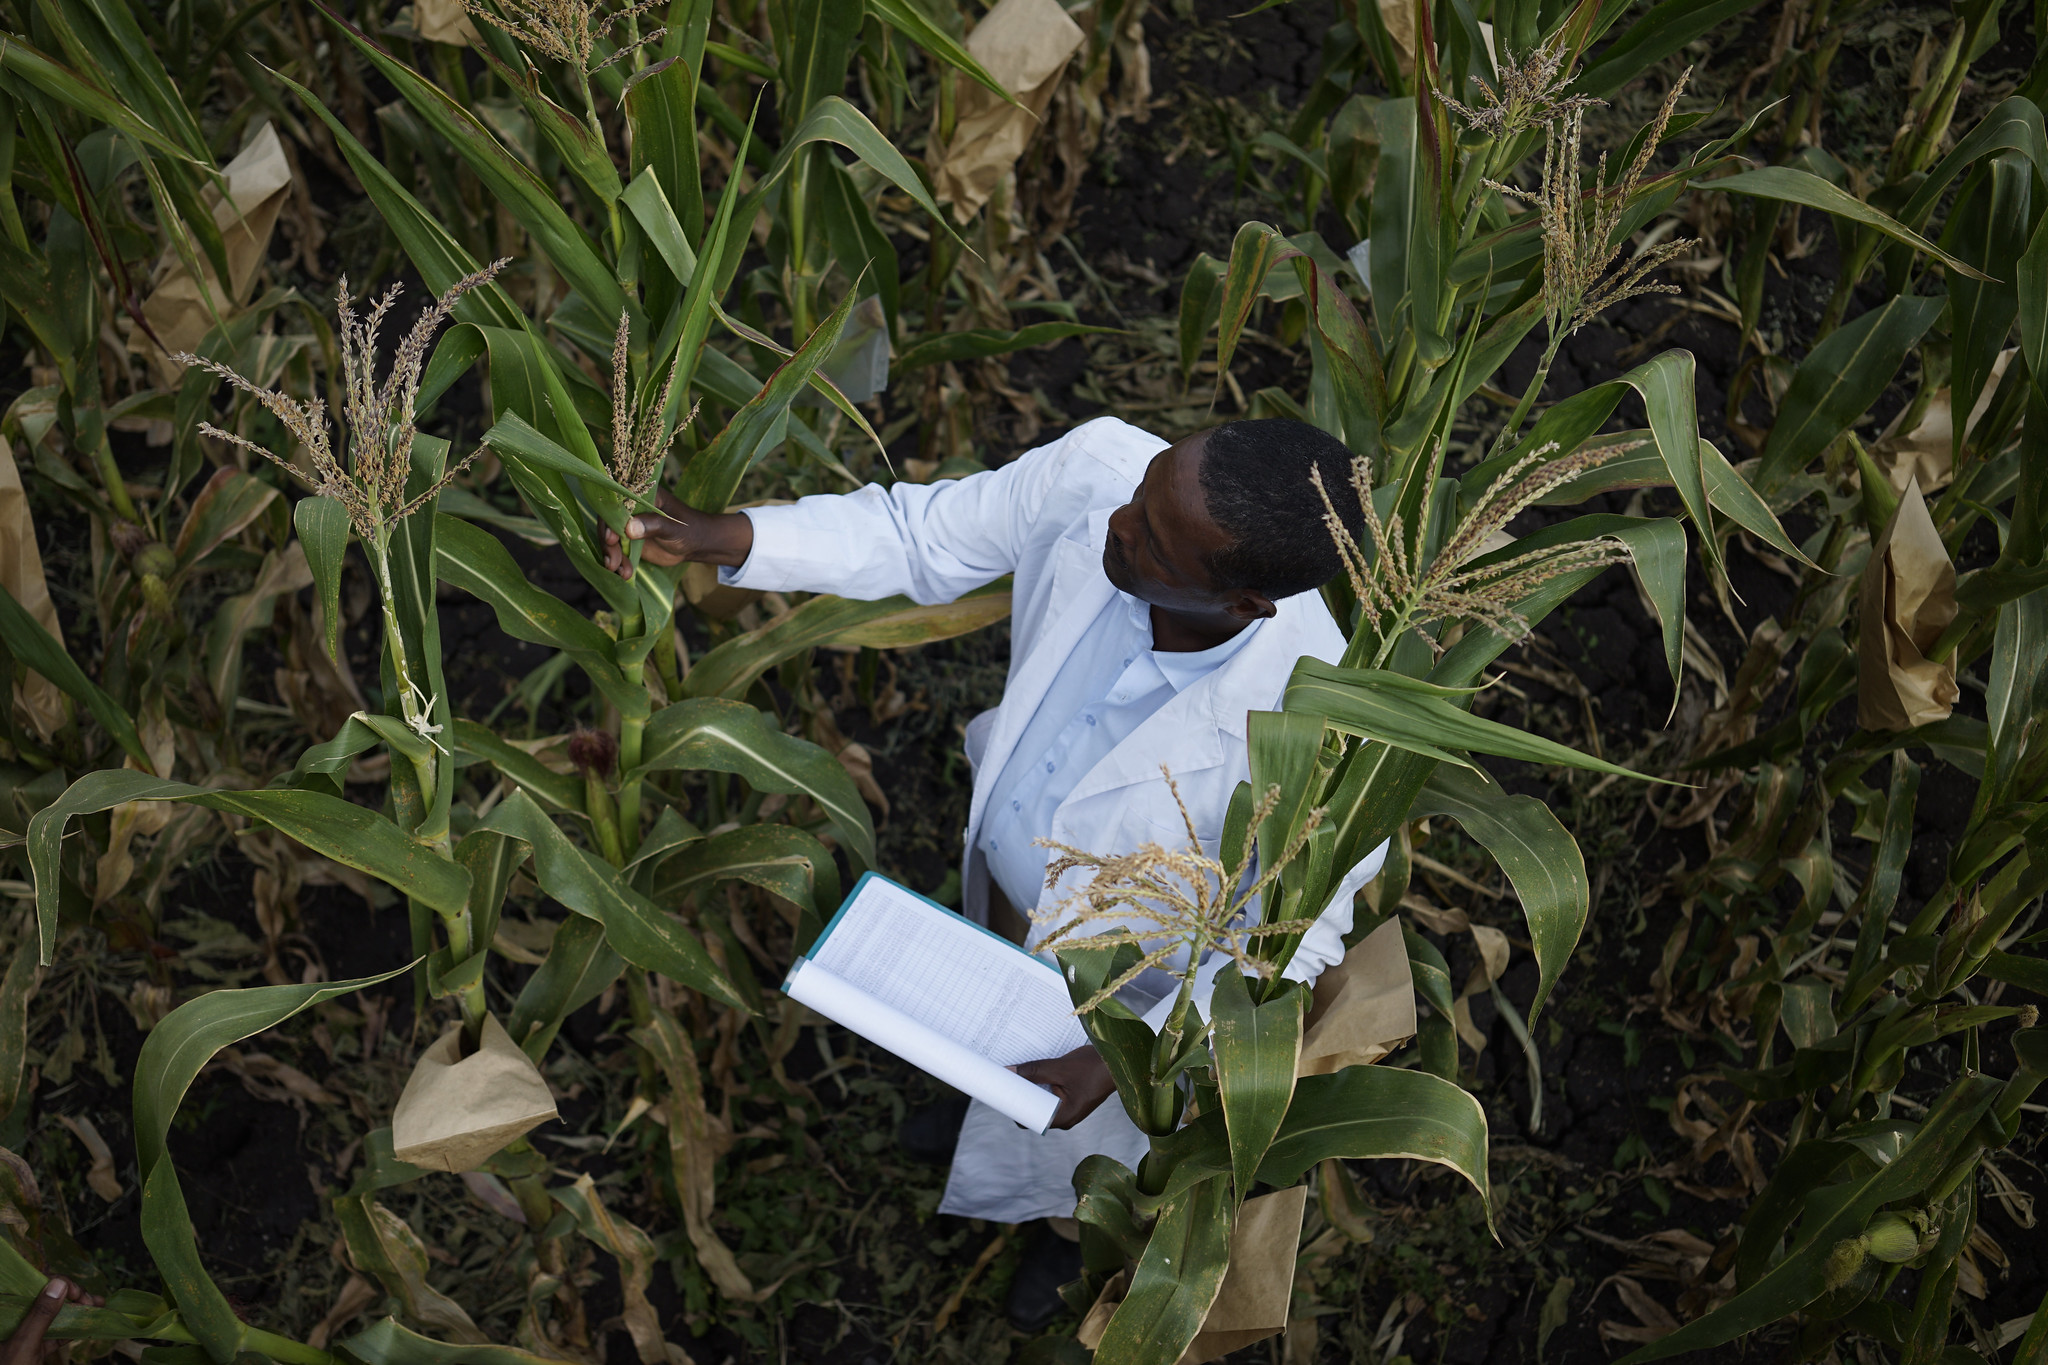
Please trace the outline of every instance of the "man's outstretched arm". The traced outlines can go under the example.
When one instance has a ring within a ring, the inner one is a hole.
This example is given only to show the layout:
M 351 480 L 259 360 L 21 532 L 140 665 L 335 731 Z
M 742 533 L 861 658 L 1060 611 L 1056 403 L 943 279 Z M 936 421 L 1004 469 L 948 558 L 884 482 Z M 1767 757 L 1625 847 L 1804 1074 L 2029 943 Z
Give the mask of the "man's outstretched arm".
M 778 591 L 828 592 L 857 600 L 876 600 L 902 594 L 923 605 L 947 602 L 1016 570 L 1033 525 L 1071 472 L 1075 438 L 1086 426 L 999 469 L 930 485 L 899 482 L 886 489 L 872 484 L 845 494 L 807 496 L 793 504 L 758 507 L 736 514 L 708 514 L 665 499 L 661 516 L 641 513 L 627 526 L 627 537 L 641 539 L 648 563 L 673 563 L 685 560 L 721 565 L 733 586 Z M 623 553 L 607 553 L 616 572 L 626 568 Z

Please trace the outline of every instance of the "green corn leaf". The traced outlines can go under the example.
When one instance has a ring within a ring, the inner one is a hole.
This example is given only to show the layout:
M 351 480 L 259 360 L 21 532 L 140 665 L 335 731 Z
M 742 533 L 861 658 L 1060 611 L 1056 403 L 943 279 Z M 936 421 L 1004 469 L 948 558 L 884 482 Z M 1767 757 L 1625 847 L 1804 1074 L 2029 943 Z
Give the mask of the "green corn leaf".
M 1074 1217 L 1108 1238 L 1127 1262 L 1141 1258 L 1150 1229 L 1140 1224 L 1136 1212 L 1146 1201 L 1131 1170 L 1105 1154 L 1085 1156 L 1074 1172 L 1073 1179 L 1077 1200 Z
M 1718 542 L 1713 533 L 1697 423 L 1697 407 L 1694 394 L 1695 359 L 1688 351 L 1666 351 L 1627 372 L 1616 381 L 1638 391 L 1644 402 L 1655 447 L 1692 522 L 1701 529 L 1700 550 L 1712 573 L 1723 573 Z
M 1302 1038 L 1305 991 L 1290 982 L 1277 996 L 1261 1004 L 1255 1003 L 1235 963 L 1226 965 L 1217 976 L 1210 1005 L 1213 1021 L 1211 1043 L 1229 1142 L 1235 1190 L 1240 1200 L 1249 1195 L 1258 1168 L 1287 1114 L 1294 1090 Z
M 314 774 L 329 775 L 345 770 L 355 757 L 381 744 L 387 744 L 397 753 L 415 760 L 424 760 L 432 751 L 430 745 L 395 716 L 358 711 L 350 716 L 336 736 L 325 742 L 309 747 L 279 785 L 305 788 L 304 778 Z
M 36 948 L 24 939 L 16 949 L 0 987 L 0 1123 L 10 1118 L 20 1097 L 28 1040 L 28 1006 L 35 994 L 41 975 Z
M 868 811 L 851 778 L 837 760 L 817 746 L 774 729 L 760 711 L 743 703 L 716 698 L 692 698 L 657 711 L 644 732 L 642 764 L 622 774 L 622 783 L 642 782 L 652 771 L 700 769 L 737 774 L 757 791 L 806 795 L 817 803 L 834 825 L 842 845 L 858 868 L 875 865 L 874 835 Z
M 649 168 L 641 172 L 626 188 L 621 197 L 648 240 L 679 284 L 688 287 L 694 281 L 698 260 L 696 251 L 681 220 L 653 170 Z
M 476 954 L 471 960 L 481 965 L 483 953 L 494 941 L 506 894 L 521 857 L 522 849 L 518 842 L 491 831 L 477 830 L 466 834 L 454 847 L 454 860 L 470 874 L 471 882 L 468 910 Z
M 339 659 L 338 642 L 341 619 L 339 600 L 342 567 L 350 532 L 349 514 L 338 500 L 324 496 L 310 496 L 301 499 L 294 507 L 294 522 L 320 602 L 325 628 L 326 648 L 331 658 Z
M 1278 786 L 1282 797 L 1257 828 L 1257 847 L 1264 866 L 1273 866 L 1296 840 L 1319 804 L 1326 771 L 1321 771 L 1324 724 L 1322 716 L 1302 711 L 1249 712 L 1247 744 L 1250 782 L 1254 793 L 1265 793 Z M 1278 895 L 1269 889 L 1263 914 L 1267 920 L 1315 914 L 1321 907 L 1307 905 L 1301 884 L 1306 870 L 1297 865 L 1285 870 Z M 1267 945 L 1278 943 L 1273 937 L 1259 942 L 1259 957 L 1267 957 Z
M 1590 888 L 1580 847 L 1546 804 L 1532 797 L 1506 794 L 1483 773 L 1444 764 L 1435 769 L 1407 818 L 1444 814 L 1457 820 L 1465 833 L 1489 852 L 1507 875 L 1520 902 L 1539 970 L 1538 986 L 1527 1013 L 1531 1027 L 1577 945 L 1590 909 Z
M 1416 103 L 1413 95 L 1382 102 L 1373 113 L 1380 141 L 1370 212 L 1370 256 L 1368 266 L 1372 313 L 1381 338 L 1391 344 L 1400 334 L 1399 311 L 1408 298 L 1408 260 L 1415 175 Z
M 538 81 L 521 75 L 486 46 L 476 49 L 525 110 L 533 126 L 586 188 L 608 207 L 619 199 L 622 185 L 609 151 L 583 120 L 541 92 Z
M 572 915 L 555 933 L 547 955 L 521 990 L 506 1025 L 509 1034 L 537 1064 L 546 1056 L 565 1018 L 595 998 L 623 972 L 627 962 L 607 941 L 604 927 L 596 920 Z
M 604 466 L 571 452 L 537 429 L 515 410 L 504 411 L 482 440 L 505 459 L 532 465 L 609 489 L 631 504 L 649 511 L 658 510 L 653 498 L 638 494 L 617 481 Z M 620 514 L 615 530 L 623 529 L 624 515 Z
M 583 784 L 576 777 L 552 771 L 527 751 L 505 741 L 487 727 L 468 720 L 457 719 L 453 735 L 453 744 L 458 754 L 466 754 L 487 761 L 554 813 L 582 813 L 585 799 Z
M 1999 606 L 1988 670 L 1985 707 L 1989 733 L 1986 751 L 1992 763 L 1981 790 L 1995 800 L 2003 794 L 2014 765 L 2023 762 L 2026 749 L 2019 740 L 2035 713 L 2033 694 L 2036 680 L 2048 673 L 2048 589 L 2038 589 Z
M 279 495 L 277 488 L 235 468 L 217 469 L 195 498 L 172 546 L 183 568 L 189 569 L 230 538 L 251 524 Z
M 453 726 L 453 716 L 443 670 L 435 542 L 439 516 L 430 500 L 417 515 L 407 516 L 392 530 L 389 560 L 390 579 L 385 607 L 410 662 L 411 680 L 428 698 L 428 714 L 435 733 L 447 734 Z M 434 791 L 417 793 L 423 807 L 415 814 L 408 806 L 413 780 L 405 765 L 394 765 L 392 791 L 395 811 L 406 828 L 446 832 L 453 799 L 454 764 L 442 763 L 433 766 Z M 449 442 L 420 433 L 414 437 L 409 474 L 403 493 L 407 499 L 424 498 L 446 468 Z M 388 653 L 383 668 L 387 712 L 395 707 L 397 682 Z
M 552 1365 L 551 1359 L 509 1346 L 446 1343 L 421 1335 L 387 1317 L 365 1330 L 335 1343 L 348 1357 L 368 1365 Z
M 2028 224 L 2032 216 L 2034 169 L 2024 156 L 2008 150 L 1991 158 L 1984 182 L 1952 212 L 1945 238 L 1965 257 L 1996 277 L 1990 281 L 1960 277 L 1949 283 L 1951 367 L 1952 455 L 1960 463 L 1970 414 L 1976 406 L 2019 313 L 2018 264 L 2028 245 Z
M 1987 978 L 2018 987 L 2044 999 L 2048 999 L 2048 960 L 1994 950 L 1985 959 L 1980 972 Z
M 928 17 L 914 0 L 867 0 L 867 12 L 907 38 L 932 57 L 954 68 L 1013 106 L 1022 109 L 1027 108 L 974 58 L 965 46 Z
M 1639 15 L 1623 33 L 1581 69 L 1571 86 L 1572 91 L 1607 100 L 1631 80 L 1700 37 L 1736 19 L 1759 4 L 1760 0 L 1665 0 Z
M 646 715 L 646 691 L 637 678 L 626 676 L 614 661 L 612 640 L 585 615 L 530 582 L 500 541 L 488 532 L 444 514 L 436 514 L 436 563 L 440 577 L 492 605 L 500 628 L 513 638 L 561 650 L 579 665 L 603 694 L 626 715 Z
M 1471 561 L 1476 568 L 1542 549 L 1607 537 L 1618 539 L 1629 547 L 1632 563 L 1660 625 L 1666 663 L 1672 680 L 1675 702 L 1681 664 L 1687 547 L 1683 525 L 1673 518 L 1644 518 L 1591 513 L 1517 539 L 1509 546 Z M 1531 625 L 1542 619 L 1541 614 L 1528 616 Z
M 51 97 L 157 151 L 184 162 L 204 166 L 196 157 L 102 88 L 34 48 L 15 33 L 10 33 L 5 43 L 0 43 L 0 69 L 36 87 Z
M 1383 670 L 1346 669 L 1306 657 L 1298 663 L 1285 692 L 1287 711 L 1322 717 L 1330 726 L 1443 762 L 1471 767 L 1454 749 L 1549 765 L 1558 765 L 1663 782 L 1521 730 L 1477 717 L 1450 703 L 1447 692 Z
M 692 841 L 661 861 L 650 899 L 671 906 L 693 891 L 726 880 L 739 880 L 763 888 L 817 917 L 816 929 L 822 930 L 824 917 L 836 909 L 841 899 L 838 871 L 831 854 L 813 835 L 789 825 L 759 823 Z
M 553 266 L 588 303 L 606 317 L 616 318 L 627 306 L 616 277 L 588 236 L 569 218 L 553 188 L 543 183 L 520 159 L 502 145 L 468 109 L 377 46 L 368 36 L 323 3 L 317 6 L 414 109 L 476 173 L 494 201 L 504 206 L 522 225 Z
M 833 312 L 814 331 L 794 355 L 781 364 L 756 396 L 737 412 L 712 445 L 689 461 L 676 492 L 687 505 L 708 511 L 722 511 L 734 496 L 744 475 L 756 460 L 767 454 L 780 433 L 792 401 L 808 387 L 815 372 L 839 340 L 856 300 L 851 289 Z M 692 293 L 710 288 L 709 271 L 702 274 Z
M 623 106 L 631 129 L 632 180 L 650 175 L 675 208 L 685 239 L 693 251 L 703 238 L 704 216 L 696 117 L 703 52 L 713 7 L 697 0 L 680 24 L 672 13 L 670 21 L 671 38 L 682 36 L 681 53 L 651 65 L 634 76 L 624 90 Z
M 754 193 L 759 194 L 780 177 L 799 148 L 817 142 L 831 142 L 840 145 L 911 198 L 956 240 L 960 239 L 907 158 L 853 105 L 836 94 L 823 97 L 810 107 L 785 142 L 769 171 L 763 176 Z M 750 216 L 740 221 L 751 222 Z
M 1017 330 L 981 329 L 942 333 L 910 345 L 892 364 L 892 373 L 899 374 L 941 363 L 966 361 L 1006 354 L 1078 336 L 1125 334 L 1122 329 L 1061 321 L 1048 321 L 1028 325 Z
M 653 357 L 657 370 L 673 356 L 678 360 L 671 410 L 661 415 L 664 421 L 672 421 L 680 412 L 700 365 L 710 365 L 712 353 L 705 346 L 714 309 L 727 281 L 726 256 L 732 255 L 734 268 L 744 247 L 744 239 L 758 211 L 763 191 L 758 185 L 754 196 L 747 197 L 744 213 L 735 208 L 741 202 L 740 183 L 743 177 L 728 176 L 711 224 L 700 245 L 698 256 L 700 269 L 694 272 L 684 303 L 675 349 Z M 741 142 L 750 137 L 758 111 L 758 97 Z M 736 230 L 740 241 L 730 241 Z
M 846 74 L 861 31 L 865 7 L 828 0 L 779 0 L 770 29 L 777 53 L 777 96 L 787 119 L 798 119 L 824 97 L 837 95 L 844 87 Z
M 625 883 L 620 872 L 573 844 L 531 798 L 520 790 L 503 800 L 478 827 L 518 840 L 530 849 L 540 889 L 570 910 L 603 924 L 606 942 L 627 961 L 743 1009 L 745 1000 L 691 932 Z
M 872 441 L 877 451 L 887 457 L 879 438 L 865 416 L 830 377 L 820 367 L 809 374 L 807 382 L 812 392 L 826 400 Z M 769 335 L 732 316 L 714 302 L 712 308 L 719 321 L 736 335 L 775 354 L 788 358 L 797 355 Z M 844 470 L 835 457 L 820 444 L 812 453 L 822 452 L 826 463 Z M 789 423 L 802 424 L 785 410 L 785 436 Z M 831 353 L 829 348 L 819 366 L 830 363 Z
M 1355 454 L 1379 463 L 1383 455 L 1383 428 L 1388 407 L 1382 358 L 1361 315 L 1324 266 L 1306 252 L 1295 250 L 1290 254 L 1319 346 L 1312 349 L 1332 401 L 1329 416 L 1321 419 L 1327 428 L 1334 418 L 1335 432 Z
M 2048 376 L 2048 216 L 2044 216 L 2015 266 L 2015 275 L 2018 293 L 2021 348 L 2031 376 Z
M 1972 1075 L 1952 1085 L 1896 1157 L 1853 1183 L 1837 1198 L 1809 1213 L 1809 1226 L 1782 1261 L 1733 1298 L 1675 1332 L 1624 1357 L 1621 1365 L 1634 1365 L 1687 1352 L 1711 1349 L 1794 1313 L 1825 1294 L 1827 1261 L 1837 1243 L 1860 1234 L 1878 1208 L 1897 1201 L 1922 1197 L 1940 1176 L 1982 1143 L 1979 1124 L 2001 1092 L 2001 1083 L 1990 1076 Z
M 1148 1110 L 1148 1098 L 1155 1089 L 1153 1061 L 1157 1047 L 1156 1035 L 1148 1025 L 1113 997 L 1078 1017 L 1115 1083 L 1116 1093 L 1132 1123 L 1142 1131 L 1151 1131 L 1158 1121 Z M 1084 937 L 1073 946 L 1055 951 L 1072 1002 L 1079 1009 L 1101 993 L 1105 985 L 1135 965 L 1140 955 L 1135 944 L 1119 944 L 1107 948 L 1090 946 Z M 1227 1155 L 1215 1169 L 1228 1170 Z
M 1988 276 L 1946 252 L 1886 214 L 1857 199 L 1820 176 L 1789 166 L 1764 166 L 1728 177 L 1697 182 L 1698 189 L 1739 194 L 1811 207 L 1856 222 L 1938 260 L 1950 271 L 1972 279 L 1989 280 Z
M 2022 94 L 2006 98 L 1956 143 L 1950 152 L 1919 182 L 1897 219 L 1913 229 L 1924 224 L 1950 184 L 1980 159 L 2006 149 L 2023 153 L 2043 177 L 2048 179 L 2048 128 L 2036 103 Z
M 189 161 L 206 167 L 212 158 L 200 126 L 128 5 L 90 0 L 57 0 L 37 6 L 37 18 L 55 32 L 76 64 L 115 92 L 127 107 L 178 143 Z
M 147 771 L 153 771 L 153 763 L 140 739 L 132 718 L 112 697 L 91 681 L 65 650 L 18 602 L 5 588 L 0 588 L 0 631 L 14 660 L 44 677 L 66 695 L 86 708 L 121 748 Z
M 459 914 L 468 900 L 469 878 L 463 870 L 380 814 L 324 793 L 296 790 L 218 791 L 160 779 L 129 769 L 108 769 L 86 774 L 30 820 L 26 841 L 36 886 L 42 962 L 52 962 L 58 933 L 61 841 L 70 819 L 132 801 L 176 800 L 256 819 L 338 863 L 370 874 L 444 915 Z
M 1250 222 L 1240 227 L 1234 238 L 1228 265 L 1223 280 L 1218 310 L 1217 365 L 1219 386 L 1223 372 L 1227 370 L 1268 274 L 1288 244 L 1279 231 L 1262 223 Z
M 877 293 L 892 334 L 899 317 L 900 266 L 896 249 L 848 170 L 832 157 L 815 157 L 810 166 L 806 185 L 811 221 L 821 230 L 834 259 L 847 278 L 861 280 Z
M 1221 287 L 1224 277 L 1224 265 L 1206 253 L 1200 253 L 1190 267 L 1181 292 L 1178 317 L 1179 358 L 1183 383 L 1189 383 L 1209 332 L 1219 321 L 1221 313 Z
M 1110 1319 L 1097 1351 L 1097 1358 L 1123 1365 L 1173 1365 L 1194 1339 L 1213 1304 L 1228 1265 L 1233 1206 L 1225 1176 L 1214 1176 L 1166 1198 L 1132 1276 L 1129 1292 Z
M 186 1326 L 216 1362 L 226 1365 L 241 1351 L 247 1329 L 202 1266 L 193 1227 L 165 1140 L 189 1085 L 220 1050 L 274 1026 L 309 1006 L 379 984 L 409 969 L 401 967 L 381 975 L 339 982 L 212 991 L 174 1009 L 146 1037 L 136 1066 L 134 1089 L 134 1143 L 143 1185 L 141 1221 L 143 1237 Z
M 1455 1084 L 1459 1073 L 1457 1037 L 1452 1022 L 1453 993 L 1448 965 L 1440 952 L 1410 926 L 1404 923 L 1403 936 L 1413 982 L 1418 993 L 1432 1007 L 1429 1016 L 1418 1020 L 1418 1068 L 1425 1073 Z
M 691 695 L 740 699 L 758 678 L 787 659 L 814 648 L 834 644 L 881 648 L 900 648 L 950 638 L 977 630 L 1004 618 L 1009 613 L 1011 584 L 1007 577 L 945 604 L 920 605 L 901 595 L 872 602 L 822 596 L 812 598 L 771 623 L 722 643 L 694 663 L 683 687 Z
M 1767 494 L 1801 471 L 1868 410 L 1891 381 L 1905 357 L 1942 312 L 1945 302 L 1938 298 L 1898 295 L 1836 330 L 1814 347 L 1794 372 L 1761 457 L 1755 481 Z
M 592 469 L 603 463 L 554 357 L 554 348 L 522 322 L 517 329 L 484 326 L 479 328 L 490 357 L 490 393 L 495 417 L 516 413 L 531 426 Z M 521 496 L 551 532 L 574 567 L 611 610 L 626 618 L 642 607 L 641 585 L 627 583 L 604 567 L 602 551 L 590 510 L 570 487 L 565 475 L 540 463 L 515 460 L 505 466 Z M 612 495 L 589 489 L 592 503 L 607 500 Z
M 454 235 L 431 214 L 309 89 L 266 67 L 267 75 L 294 93 L 324 123 L 383 220 L 421 276 L 426 288 L 437 295 L 480 268 L 480 263 L 468 255 Z M 455 305 L 455 317 L 465 323 L 523 329 L 527 322 L 500 285 L 493 282 L 465 294 Z
M 1380 1066 L 1360 1066 L 1299 1080 L 1288 1115 L 1258 1172 L 1259 1180 L 1283 1188 L 1298 1181 L 1307 1170 L 1327 1158 L 1365 1159 L 1406 1158 L 1441 1164 L 1463 1176 L 1481 1195 L 1491 1228 L 1492 1209 L 1487 1168 L 1488 1132 L 1485 1115 L 1477 1100 L 1460 1086 L 1427 1073 Z

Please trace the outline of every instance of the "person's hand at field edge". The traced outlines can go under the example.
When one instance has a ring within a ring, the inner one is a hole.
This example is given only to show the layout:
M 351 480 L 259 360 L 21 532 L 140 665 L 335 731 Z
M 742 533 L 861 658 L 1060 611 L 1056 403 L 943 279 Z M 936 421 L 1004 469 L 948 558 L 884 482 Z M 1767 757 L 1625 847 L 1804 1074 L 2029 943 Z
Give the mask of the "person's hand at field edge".
M 656 499 L 661 513 L 637 513 L 626 522 L 626 540 L 641 542 L 641 562 L 664 567 L 688 561 L 731 567 L 744 564 L 753 546 L 752 520 L 740 513 L 706 513 L 690 507 L 663 488 Z M 627 579 L 633 575 L 626 548 L 618 534 L 607 527 L 604 534 L 605 567 Z
M 0 1365 L 34 1365 L 42 1358 L 46 1334 L 63 1305 L 68 1302 L 97 1307 L 102 1301 L 84 1292 L 79 1286 L 60 1277 L 51 1277 L 33 1301 L 14 1331 L 0 1346 Z

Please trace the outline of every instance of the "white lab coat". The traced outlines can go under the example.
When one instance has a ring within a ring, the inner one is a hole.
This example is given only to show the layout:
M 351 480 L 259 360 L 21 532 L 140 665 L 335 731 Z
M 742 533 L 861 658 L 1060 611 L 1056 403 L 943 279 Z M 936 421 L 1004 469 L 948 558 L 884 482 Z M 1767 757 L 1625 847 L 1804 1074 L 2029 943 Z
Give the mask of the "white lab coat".
M 994 471 L 931 485 L 867 486 L 850 494 L 807 497 L 790 506 L 751 509 L 755 543 L 746 564 L 720 577 L 744 588 L 825 592 L 867 601 L 901 593 L 920 603 L 946 603 L 1007 573 L 1014 575 L 1011 666 L 1002 704 L 970 726 L 968 749 L 974 780 L 962 871 L 966 913 L 986 924 L 989 876 L 977 843 L 990 789 L 1075 643 L 1115 593 L 1100 565 L 1110 513 L 1127 501 L 1164 440 L 1107 416 L 1090 422 Z M 1186 842 L 1185 825 L 1159 768 L 1169 766 L 1206 849 L 1215 852 L 1231 794 L 1248 775 L 1247 712 L 1277 708 L 1293 665 L 1305 654 L 1335 663 L 1346 643 L 1318 593 L 1283 598 L 1242 650 L 1207 676 L 1181 690 L 1087 773 L 1055 812 L 1050 839 L 1103 854 L 1126 852 L 1148 842 L 1175 848 Z M 1133 1165 L 1146 1142 L 1113 1100 L 1073 1130 L 1035 1136 L 977 1103 L 969 1116 L 942 1211 L 1012 1221 L 1070 1213 L 1074 1199 L 1067 1178 L 1082 1157 L 1101 1150 Z M 1301 943 L 1286 975 L 1309 983 L 1343 955 L 1353 893 L 1379 871 L 1384 846 L 1351 871 Z M 1214 958 L 1203 966 L 1204 987 L 1223 960 Z M 1301 529 L 1306 536 L 1326 533 L 1317 523 Z

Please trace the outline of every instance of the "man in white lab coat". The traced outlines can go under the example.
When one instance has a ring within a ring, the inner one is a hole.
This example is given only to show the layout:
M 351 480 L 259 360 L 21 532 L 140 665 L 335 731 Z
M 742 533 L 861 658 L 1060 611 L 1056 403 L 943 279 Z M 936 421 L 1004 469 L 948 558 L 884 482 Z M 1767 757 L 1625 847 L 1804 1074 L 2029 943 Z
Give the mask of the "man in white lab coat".
M 1169 767 L 1206 850 L 1215 854 L 1231 793 L 1247 775 L 1247 712 L 1277 708 L 1289 673 L 1302 655 L 1337 661 L 1345 640 L 1315 589 L 1340 570 L 1311 473 L 1317 471 L 1355 537 L 1361 530 L 1346 448 L 1315 426 L 1280 419 L 1229 423 L 1172 444 L 1113 418 L 1098 418 L 996 470 L 933 485 L 899 484 L 715 516 L 667 502 L 668 517 L 638 516 L 626 528 L 653 564 L 692 560 L 721 566 L 720 581 L 745 588 L 825 592 L 867 601 L 901 593 L 921 603 L 944 603 L 1006 574 L 1014 575 L 1011 664 L 1003 704 L 967 727 L 974 783 L 962 865 L 966 914 L 987 925 L 992 900 L 1024 912 L 1058 903 L 1067 887 L 1043 887 L 1050 855 L 1043 838 L 1105 854 L 1186 843 L 1185 823 L 1160 768 Z M 1062 1097 L 1051 1131 L 1035 1136 L 978 1102 L 967 1110 L 941 1211 L 1009 1223 L 1073 1213 L 1072 1171 L 1086 1155 L 1105 1152 L 1134 1168 L 1147 1143 L 1112 1096 L 1109 1072 L 1092 1048 L 1017 1068 Z M 1384 845 L 1352 871 L 1300 944 L 1286 975 L 1309 982 L 1343 955 L 1353 893 L 1379 870 Z M 1079 1272 L 1075 1253 L 1051 1238 L 1020 1270 L 1011 1297 L 1011 1318 L 1030 1330 L 1057 1314 L 1056 1284 Z M 1131 990 L 1156 1027 L 1171 1006 L 1174 979 L 1158 971 Z M 1035 945 L 1056 926 L 1034 921 L 1025 945 Z M 1204 987 L 1224 959 L 1203 963 Z M 612 565 L 630 573 L 614 541 Z

